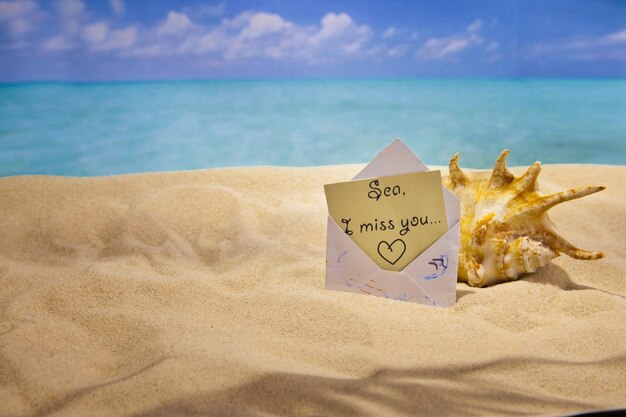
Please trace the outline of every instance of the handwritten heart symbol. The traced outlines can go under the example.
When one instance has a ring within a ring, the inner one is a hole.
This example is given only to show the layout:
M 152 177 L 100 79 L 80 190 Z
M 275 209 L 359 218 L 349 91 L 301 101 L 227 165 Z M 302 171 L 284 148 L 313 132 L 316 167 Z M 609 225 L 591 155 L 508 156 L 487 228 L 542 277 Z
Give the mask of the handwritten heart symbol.
M 402 257 L 406 250 L 406 245 L 404 241 L 400 239 L 395 239 L 391 244 L 383 240 L 384 241 L 379 242 L 377 250 L 379 254 L 384 260 L 393 265 Z

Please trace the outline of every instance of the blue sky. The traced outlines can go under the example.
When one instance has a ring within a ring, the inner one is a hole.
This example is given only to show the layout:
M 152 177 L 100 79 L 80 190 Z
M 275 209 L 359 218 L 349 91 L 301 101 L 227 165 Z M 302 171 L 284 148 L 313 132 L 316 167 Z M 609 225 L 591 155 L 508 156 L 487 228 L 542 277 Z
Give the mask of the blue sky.
M 68 0 L 0 0 L 0 81 L 55 80 L 71 81 L 181 79 L 340 77 L 626 77 L 626 1 L 531 1 L 358 1 L 258 1 Z

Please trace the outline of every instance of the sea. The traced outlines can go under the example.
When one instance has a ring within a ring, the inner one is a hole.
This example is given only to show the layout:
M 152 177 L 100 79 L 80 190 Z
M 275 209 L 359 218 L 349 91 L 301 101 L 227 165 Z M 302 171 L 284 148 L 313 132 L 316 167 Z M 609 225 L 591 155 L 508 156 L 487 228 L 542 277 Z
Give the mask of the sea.
M 545 163 L 626 164 L 626 79 L 350 79 L 346 80 L 273 80 L 86 83 L 33 83 L 0 85 L 0 176 L 43 174 L 71 176 L 102 176 L 128 173 L 247 166 L 315 166 L 367 162 L 398 136 L 428 165 L 446 165 L 454 152 L 461 152 L 460 163 L 463 167 L 490 168 L 502 149 L 510 149 L 509 166 L 528 165 L 538 160 Z

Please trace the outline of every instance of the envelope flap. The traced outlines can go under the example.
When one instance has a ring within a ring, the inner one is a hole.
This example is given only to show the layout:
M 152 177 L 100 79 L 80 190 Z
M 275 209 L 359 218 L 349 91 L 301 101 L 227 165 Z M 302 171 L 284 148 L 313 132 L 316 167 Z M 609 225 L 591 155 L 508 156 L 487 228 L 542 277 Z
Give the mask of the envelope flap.
M 444 186 L 443 187 L 443 193 L 444 201 L 446 209 L 446 217 L 449 230 L 455 223 L 460 222 L 460 216 L 461 212 L 460 207 L 460 202 L 457 197 Z
M 358 288 L 359 292 L 365 293 L 391 299 L 410 302 L 414 302 L 436 306 L 437 302 L 418 284 L 403 272 L 387 271 L 381 269 L 372 275 Z
M 408 148 L 401 139 L 397 138 L 381 152 L 352 179 L 354 180 L 399 175 L 407 173 L 429 171 L 428 167 L 419 159 L 419 157 Z M 445 201 L 447 223 L 449 227 L 459 221 L 460 217 L 460 201 L 443 185 L 444 203 Z
M 352 179 L 355 180 L 404 174 L 409 173 L 427 171 L 428 168 L 399 138 L 394 140 L 391 144 L 382 151 L 364 168 Z
M 450 306 L 454 304 L 456 296 L 460 224 L 458 221 L 439 239 L 423 252 L 402 271 L 427 295 L 428 295 L 435 305 L 444 306 Z
M 349 276 L 348 280 L 356 283 L 360 283 L 372 274 L 380 269 L 376 263 L 355 243 L 344 232 L 329 215 L 328 217 L 327 236 L 327 270 L 331 270 L 341 275 Z

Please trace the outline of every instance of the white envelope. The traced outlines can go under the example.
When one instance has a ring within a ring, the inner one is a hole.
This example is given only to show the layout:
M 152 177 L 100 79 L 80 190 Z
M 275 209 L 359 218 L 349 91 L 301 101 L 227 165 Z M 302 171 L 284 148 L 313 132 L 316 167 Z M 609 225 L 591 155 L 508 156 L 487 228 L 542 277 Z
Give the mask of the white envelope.
M 448 231 L 400 272 L 383 270 L 351 240 L 329 215 L 328 218 L 327 239 L 326 275 L 325 288 L 329 290 L 345 291 L 380 296 L 387 298 L 436 306 L 450 307 L 456 302 L 456 292 L 460 227 L 460 204 L 458 199 L 443 186 Z M 400 139 L 396 139 L 370 162 L 353 180 L 384 177 L 428 170 L 426 166 Z

